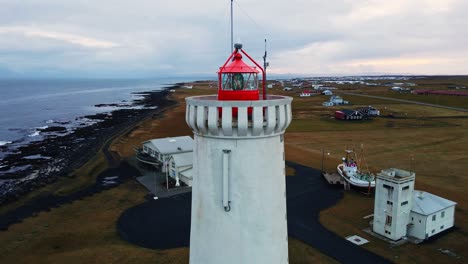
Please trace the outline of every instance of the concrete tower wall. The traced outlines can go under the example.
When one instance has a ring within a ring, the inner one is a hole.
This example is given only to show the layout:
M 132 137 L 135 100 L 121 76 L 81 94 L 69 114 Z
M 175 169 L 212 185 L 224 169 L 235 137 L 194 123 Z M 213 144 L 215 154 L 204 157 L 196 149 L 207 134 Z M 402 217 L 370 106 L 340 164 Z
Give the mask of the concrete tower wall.
M 396 171 L 404 173 L 405 171 L 393 169 L 383 171 L 377 175 L 375 194 L 374 210 L 373 231 L 379 234 L 394 240 L 398 240 L 407 235 L 407 225 L 409 222 L 412 205 L 412 195 L 414 188 L 414 173 L 406 172 L 408 175 L 404 177 L 400 177 L 392 171 Z
M 193 97 L 187 99 L 187 122 L 195 132 L 194 161 L 194 176 L 192 190 L 192 215 L 190 249 L 190 263 L 196 264 L 227 263 L 288 263 L 288 253 L 285 184 L 285 167 L 283 134 L 291 119 L 290 103 L 292 99 L 288 97 L 269 97 L 268 100 L 236 102 L 232 101 L 218 101 L 213 97 Z M 238 117 L 232 115 L 232 107 L 238 108 Z M 247 117 L 248 107 L 252 107 L 252 118 Z

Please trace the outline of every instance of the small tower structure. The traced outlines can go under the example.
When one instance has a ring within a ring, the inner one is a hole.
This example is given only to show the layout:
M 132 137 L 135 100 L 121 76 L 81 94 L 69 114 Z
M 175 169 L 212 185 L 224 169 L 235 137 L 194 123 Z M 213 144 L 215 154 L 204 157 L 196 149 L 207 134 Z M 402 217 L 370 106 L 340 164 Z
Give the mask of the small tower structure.
M 190 263 L 219 264 L 262 263 L 288 263 L 288 241 L 286 210 L 284 133 L 292 119 L 291 106 L 292 98 L 284 96 L 266 95 L 264 91 L 265 77 L 262 81 L 263 94 L 260 98 L 257 73 L 265 71 L 243 50 L 241 45 L 236 45 L 235 50 L 218 72 L 218 95 L 187 97 L 186 120 L 194 133 L 194 147 L 191 230 L 190 241 Z M 256 67 L 250 66 L 243 62 L 242 55 L 250 59 Z
M 377 178 L 375 192 L 374 215 L 373 224 L 373 231 L 392 240 L 398 240 L 406 236 L 410 215 L 412 209 L 415 173 L 403 170 L 392 168 L 384 170 L 377 174 Z

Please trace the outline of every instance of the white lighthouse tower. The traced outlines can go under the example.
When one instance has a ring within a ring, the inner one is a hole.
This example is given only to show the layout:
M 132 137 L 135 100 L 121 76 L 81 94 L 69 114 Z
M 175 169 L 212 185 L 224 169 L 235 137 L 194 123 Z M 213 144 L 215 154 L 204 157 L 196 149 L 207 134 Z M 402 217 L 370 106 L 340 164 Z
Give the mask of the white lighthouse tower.
M 291 105 L 292 97 L 265 95 L 265 71 L 243 51 L 241 45 L 236 44 L 235 50 L 218 72 L 218 95 L 187 97 L 186 121 L 194 133 L 194 147 L 191 230 L 190 245 L 190 264 L 246 264 L 250 263 L 261 264 L 288 263 L 288 240 L 286 210 L 284 132 L 292 120 Z M 261 99 L 258 87 L 258 74 L 263 71 L 262 92 Z M 257 67 L 252 67 L 243 62 L 242 54 L 251 60 Z

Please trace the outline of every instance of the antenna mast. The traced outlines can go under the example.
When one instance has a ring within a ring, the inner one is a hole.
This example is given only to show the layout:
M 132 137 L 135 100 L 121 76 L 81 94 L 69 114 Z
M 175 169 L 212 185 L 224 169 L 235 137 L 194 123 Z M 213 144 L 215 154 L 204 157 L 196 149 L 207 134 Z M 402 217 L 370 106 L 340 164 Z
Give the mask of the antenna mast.
M 234 51 L 233 36 L 233 0 L 231 0 L 231 39 L 230 52 L 233 52 Z
M 266 70 L 269 65 L 269 62 L 266 61 L 267 55 L 267 39 L 265 39 L 265 52 L 263 57 L 264 63 L 264 68 L 266 74 Z

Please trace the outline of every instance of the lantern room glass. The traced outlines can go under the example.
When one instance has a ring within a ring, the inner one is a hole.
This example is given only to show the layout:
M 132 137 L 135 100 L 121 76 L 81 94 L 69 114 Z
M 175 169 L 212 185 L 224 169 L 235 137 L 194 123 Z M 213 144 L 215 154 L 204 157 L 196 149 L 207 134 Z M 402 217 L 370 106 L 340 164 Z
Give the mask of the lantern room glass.
M 258 74 L 256 73 L 223 73 L 222 76 L 222 90 L 229 91 L 246 91 L 257 90 L 258 88 Z

